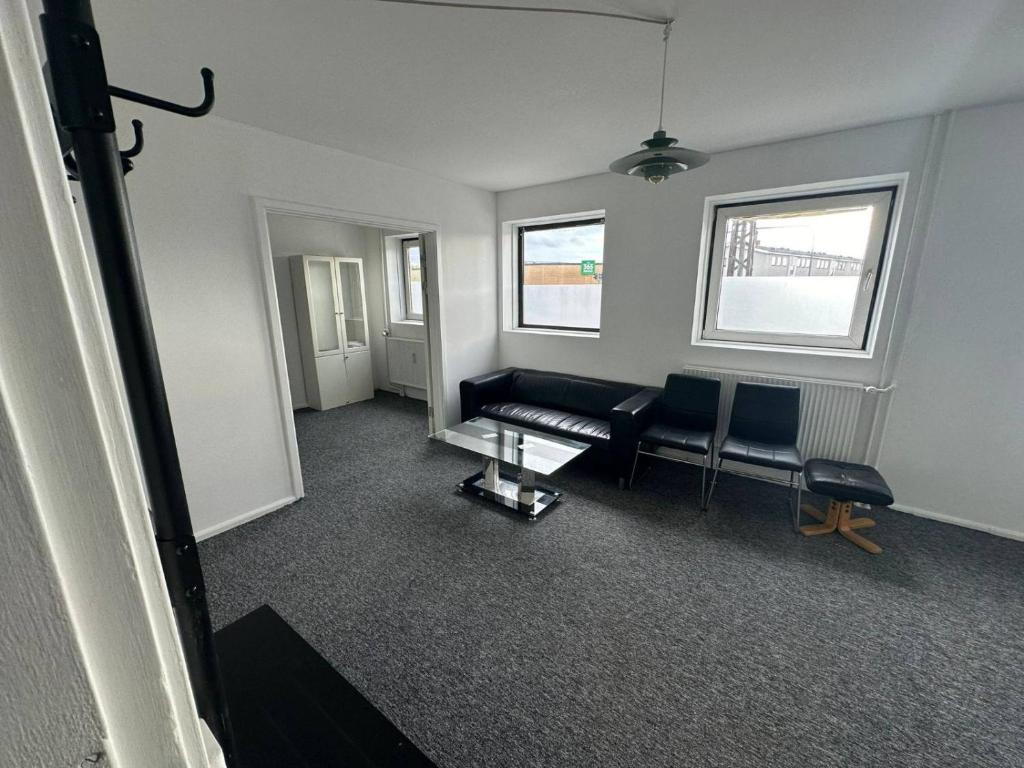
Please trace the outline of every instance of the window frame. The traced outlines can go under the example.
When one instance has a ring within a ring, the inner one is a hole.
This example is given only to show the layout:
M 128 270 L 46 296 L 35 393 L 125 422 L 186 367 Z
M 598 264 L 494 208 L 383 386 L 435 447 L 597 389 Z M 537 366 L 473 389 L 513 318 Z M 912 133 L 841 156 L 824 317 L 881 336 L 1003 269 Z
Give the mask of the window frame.
M 695 346 L 704 346 L 844 357 L 873 357 L 891 272 L 909 173 L 896 173 L 870 177 L 806 184 L 788 187 L 710 196 L 705 198 L 691 343 Z M 722 332 L 707 328 L 709 317 L 713 325 L 717 310 L 717 299 L 712 301 L 712 287 L 720 287 L 721 274 L 715 281 L 716 271 L 721 269 L 721 253 L 716 254 L 716 232 L 720 211 L 732 208 L 879 193 L 890 195 L 878 250 L 878 258 L 873 267 L 865 266 L 860 275 L 862 291 L 867 278 L 871 280 L 871 297 L 863 314 L 864 324 L 862 333 L 851 321 L 851 337 L 833 337 L 804 334 L 784 334 L 749 332 Z M 859 340 L 851 344 L 854 332 Z
M 594 327 L 530 324 L 524 322 L 523 288 L 524 284 L 525 262 L 524 233 L 527 232 L 595 225 L 607 226 L 605 216 L 601 215 L 584 218 L 569 218 L 532 223 L 527 221 L 515 223 L 516 257 L 516 273 L 514 286 L 516 311 L 514 328 L 518 330 L 533 331 L 548 331 L 589 334 L 600 334 L 600 325 Z M 603 300 L 603 279 L 602 281 L 602 302 Z M 602 252 L 602 265 L 604 264 Z
M 421 301 L 422 296 L 423 247 L 421 237 L 401 237 L 399 245 L 401 264 L 401 274 L 403 305 L 403 319 L 407 321 L 423 322 L 423 312 L 418 313 L 412 312 L 411 289 L 411 268 L 408 255 L 408 245 L 413 244 L 420 249 L 421 291 Z

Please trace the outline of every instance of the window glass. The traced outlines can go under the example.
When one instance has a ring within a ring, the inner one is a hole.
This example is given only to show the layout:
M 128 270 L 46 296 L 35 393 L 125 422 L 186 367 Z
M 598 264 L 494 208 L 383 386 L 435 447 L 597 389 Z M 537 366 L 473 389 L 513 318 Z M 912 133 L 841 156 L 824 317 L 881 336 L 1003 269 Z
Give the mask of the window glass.
M 519 226 L 519 327 L 595 331 L 600 327 L 602 284 L 604 273 L 604 219 L 592 219 L 548 224 Z
M 702 335 L 703 339 L 842 348 L 864 348 L 892 213 L 895 188 L 834 193 L 796 198 L 758 200 L 716 207 L 708 273 L 707 301 Z
M 406 319 L 422 320 L 423 315 L 422 277 L 420 243 L 418 239 L 406 239 L 402 241 L 403 263 L 403 277 L 406 312 Z

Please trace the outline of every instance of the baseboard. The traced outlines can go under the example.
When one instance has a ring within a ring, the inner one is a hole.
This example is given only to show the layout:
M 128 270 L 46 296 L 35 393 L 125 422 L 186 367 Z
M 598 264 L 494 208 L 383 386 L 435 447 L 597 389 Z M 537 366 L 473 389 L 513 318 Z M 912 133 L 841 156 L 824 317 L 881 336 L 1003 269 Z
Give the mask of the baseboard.
M 299 500 L 298 496 L 290 496 L 278 500 L 262 507 L 246 512 L 222 522 L 199 531 L 194 534 L 197 541 L 202 541 L 282 508 Z
M 907 505 L 894 504 L 890 507 L 895 510 L 916 516 L 941 522 L 981 531 L 997 536 L 1020 541 L 1024 541 L 1024 531 L 1016 531 L 995 526 Z

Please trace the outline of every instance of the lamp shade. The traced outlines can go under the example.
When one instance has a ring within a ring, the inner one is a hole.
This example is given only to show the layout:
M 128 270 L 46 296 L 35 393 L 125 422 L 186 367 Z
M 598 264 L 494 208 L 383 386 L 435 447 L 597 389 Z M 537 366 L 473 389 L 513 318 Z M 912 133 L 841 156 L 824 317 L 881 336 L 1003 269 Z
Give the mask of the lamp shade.
M 657 130 L 652 138 L 642 142 L 645 149 L 638 151 L 612 162 L 609 167 L 612 172 L 643 178 L 655 184 L 659 183 L 670 175 L 705 165 L 710 159 L 709 155 L 699 151 L 676 146 L 677 140 L 667 136 L 664 130 Z

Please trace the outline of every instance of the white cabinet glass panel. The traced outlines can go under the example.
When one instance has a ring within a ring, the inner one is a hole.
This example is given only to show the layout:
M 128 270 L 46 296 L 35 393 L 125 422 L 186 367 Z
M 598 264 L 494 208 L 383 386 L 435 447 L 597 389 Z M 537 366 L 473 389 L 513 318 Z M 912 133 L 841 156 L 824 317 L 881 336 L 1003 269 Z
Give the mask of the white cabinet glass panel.
M 337 263 L 338 273 L 338 283 L 344 315 L 346 350 L 365 348 L 368 343 L 367 326 L 363 296 L 362 273 L 361 262 L 357 260 L 338 259 Z
M 290 256 L 293 291 L 305 388 L 308 406 L 320 410 L 336 407 L 373 397 L 373 372 L 368 337 L 364 277 L 361 260 L 357 258 L 304 255 Z
M 311 321 L 313 326 L 317 354 L 327 354 L 340 351 L 340 341 L 338 325 L 337 306 L 334 293 L 333 261 L 329 259 L 308 259 L 307 264 L 308 273 Z

